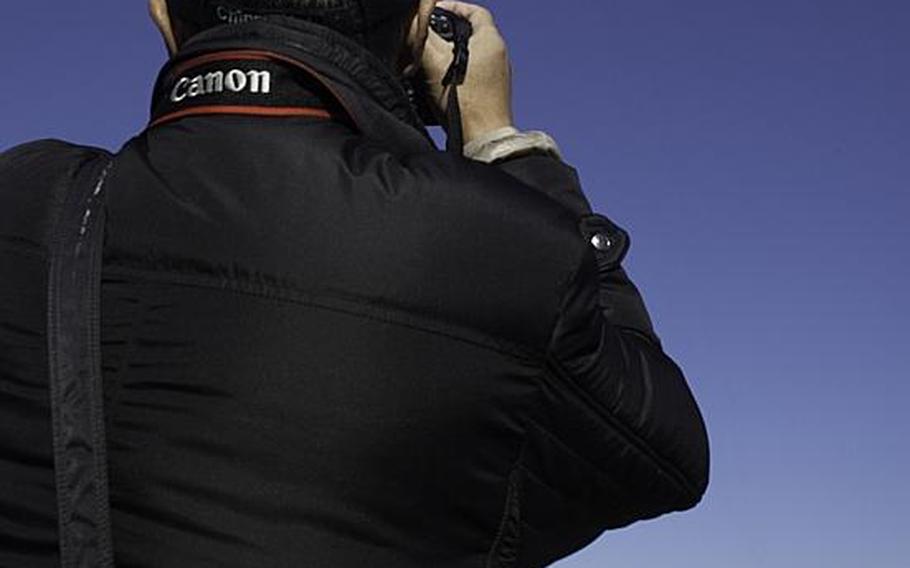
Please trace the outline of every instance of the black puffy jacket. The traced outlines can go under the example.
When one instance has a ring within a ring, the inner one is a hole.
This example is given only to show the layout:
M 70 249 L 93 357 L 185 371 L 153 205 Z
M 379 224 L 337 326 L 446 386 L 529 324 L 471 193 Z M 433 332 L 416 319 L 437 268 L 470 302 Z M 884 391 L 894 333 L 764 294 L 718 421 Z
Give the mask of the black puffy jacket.
M 103 202 L 104 232 L 100 305 L 62 286 L 98 318 L 113 549 L 119 567 L 503 568 L 544 566 L 589 544 L 605 530 L 695 506 L 707 488 L 708 454 L 704 424 L 680 368 L 664 353 L 638 292 L 620 265 L 629 247 L 628 235 L 603 215 L 593 213 L 572 167 L 543 154 L 487 165 L 437 151 L 394 78 L 352 42 L 317 26 L 274 18 L 202 33 L 165 67 L 157 85 L 153 124 L 115 154 L 56 141 L 41 141 L 10 149 L 0 161 L 0 567 L 55 567 L 60 555 L 55 477 L 48 375 L 70 340 L 48 341 L 56 326 L 46 309 L 57 294 L 47 269 L 61 212 L 78 179 L 95 184 L 88 201 Z M 84 233 L 94 211 L 90 206 L 81 220 Z

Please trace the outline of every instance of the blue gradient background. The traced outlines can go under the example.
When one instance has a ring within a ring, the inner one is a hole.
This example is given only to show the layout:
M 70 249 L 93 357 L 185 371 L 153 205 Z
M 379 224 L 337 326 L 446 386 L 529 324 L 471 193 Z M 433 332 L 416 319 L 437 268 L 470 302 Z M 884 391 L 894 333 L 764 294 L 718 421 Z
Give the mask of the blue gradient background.
M 900 568 L 910 566 L 908 408 L 910 240 L 910 3 L 906 0 L 631 0 L 575 3 L 490 0 L 513 51 L 518 126 L 551 131 L 580 173 L 592 203 L 630 231 L 634 245 L 626 266 L 643 293 L 668 351 L 684 367 L 705 413 L 713 441 L 712 486 L 697 510 L 607 534 L 559 567 L 826 568 Z M 51 136 L 115 148 L 144 125 L 152 82 L 165 55 L 139 0 L 3 2 L 0 45 L 5 60 L 0 81 L 0 149 L 25 140 Z

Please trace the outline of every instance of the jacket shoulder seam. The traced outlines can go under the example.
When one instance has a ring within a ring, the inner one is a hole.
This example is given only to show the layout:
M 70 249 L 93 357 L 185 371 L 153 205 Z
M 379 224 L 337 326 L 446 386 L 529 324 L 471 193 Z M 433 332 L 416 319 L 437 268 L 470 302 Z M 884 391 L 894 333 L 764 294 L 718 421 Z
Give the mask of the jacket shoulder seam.
M 322 292 L 316 293 L 292 287 L 197 274 L 171 269 L 149 269 L 109 264 L 104 267 L 104 273 L 132 275 L 160 283 L 210 289 L 227 290 L 236 293 L 318 308 L 378 321 L 446 337 L 486 349 L 525 363 L 534 362 L 543 368 L 544 358 L 541 353 L 530 346 L 476 329 L 452 324 L 417 314 L 412 311 L 390 305 L 381 305 L 354 297 L 343 297 Z

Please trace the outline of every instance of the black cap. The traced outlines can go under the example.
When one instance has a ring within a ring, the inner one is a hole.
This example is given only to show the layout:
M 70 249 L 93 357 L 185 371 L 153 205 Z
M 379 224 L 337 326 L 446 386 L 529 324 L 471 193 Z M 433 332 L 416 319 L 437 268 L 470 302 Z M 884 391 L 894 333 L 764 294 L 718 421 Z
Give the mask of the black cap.
M 296 17 L 328 27 L 360 43 L 383 61 L 392 66 L 397 62 L 404 36 L 420 0 L 168 0 L 170 15 L 197 32 L 220 25 L 245 23 L 269 15 L 282 15 Z

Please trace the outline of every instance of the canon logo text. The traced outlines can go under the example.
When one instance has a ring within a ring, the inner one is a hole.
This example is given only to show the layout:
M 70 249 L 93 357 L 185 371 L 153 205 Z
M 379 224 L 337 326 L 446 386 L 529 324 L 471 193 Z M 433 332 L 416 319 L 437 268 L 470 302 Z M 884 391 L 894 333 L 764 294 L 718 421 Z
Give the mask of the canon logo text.
M 177 81 L 172 91 L 170 98 L 172 102 L 177 103 L 204 95 L 227 92 L 239 93 L 246 92 L 252 94 L 269 94 L 272 88 L 271 73 L 267 71 L 254 70 L 246 71 L 237 69 L 226 71 L 216 71 L 192 77 L 183 77 Z

